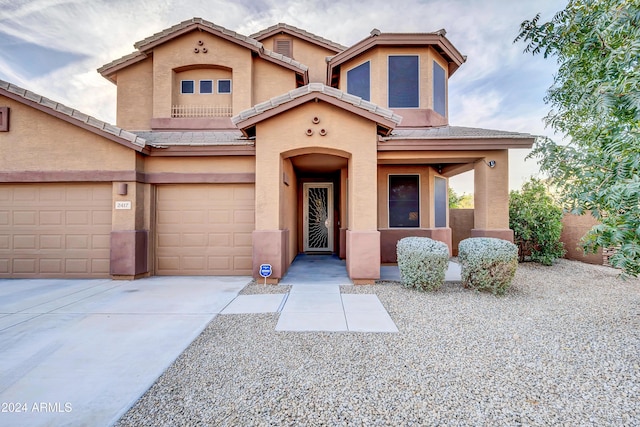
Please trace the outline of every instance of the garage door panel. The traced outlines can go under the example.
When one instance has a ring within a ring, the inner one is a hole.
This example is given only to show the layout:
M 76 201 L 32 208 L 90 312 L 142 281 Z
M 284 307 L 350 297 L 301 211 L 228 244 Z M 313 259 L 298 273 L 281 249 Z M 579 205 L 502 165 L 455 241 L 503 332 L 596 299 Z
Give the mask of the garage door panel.
M 254 206 L 254 189 L 252 184 L 185 184 L 157 186 L 156 263 L 158 275 L 240 275 L 251 274 L 252 266 L 252 245 L 251 238 L 255 223 Z
M 58 184 L 0 184 L 0 277 L 49 277 L 53 278 L 72 277 L 78 278 L 109 277 L 112 185 L 108 184 L 56 183 Z
M 60 211 L 39 211 L 39 224 L 42 225 L 58 225 L 58 226 L 63 224 L 63 213 Z

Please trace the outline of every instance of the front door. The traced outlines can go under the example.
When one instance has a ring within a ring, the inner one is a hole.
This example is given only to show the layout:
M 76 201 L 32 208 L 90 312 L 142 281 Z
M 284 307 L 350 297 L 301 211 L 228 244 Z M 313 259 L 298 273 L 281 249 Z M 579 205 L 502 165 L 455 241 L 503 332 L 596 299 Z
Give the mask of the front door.
M 303 188 L 304 252 L 333 252 L 333 183 L 304 183 Z

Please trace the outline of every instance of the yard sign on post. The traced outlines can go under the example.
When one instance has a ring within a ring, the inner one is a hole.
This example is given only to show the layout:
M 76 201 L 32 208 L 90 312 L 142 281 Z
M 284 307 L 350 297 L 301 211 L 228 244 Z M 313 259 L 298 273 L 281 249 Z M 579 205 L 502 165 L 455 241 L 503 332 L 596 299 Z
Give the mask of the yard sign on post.
M 268 277 L 272 274 L 272 266 L 269 264 L 261 264 L 260 267 L 260 274 L 263 278 L 264 276 L 264 283 L 266 286 L 266 281 Z

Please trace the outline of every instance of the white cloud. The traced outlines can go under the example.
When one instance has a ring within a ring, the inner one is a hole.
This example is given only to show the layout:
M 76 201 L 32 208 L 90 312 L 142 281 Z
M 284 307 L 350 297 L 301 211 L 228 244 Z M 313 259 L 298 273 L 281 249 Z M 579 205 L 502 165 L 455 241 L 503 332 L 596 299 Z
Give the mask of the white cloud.
M 134 43 L 186 19 L 198 16 L 247 35 L 280 22 L 286 22 L 345 45 L 353 44 L 366 37 L 374 26 L 384 32 L 428 32 L 443 28 L 447 29 L 447 36 L 468 60 L 451 79 L 451 89 L 450 112 L 452 124 L 518 131 L 539 134 L 549 134 L 541 120 L 548 108 L 541 102 L 550 80 L 533 82 L 525 80 L 536 73 L 548 73 L 552 68 L 549 63 L 521 53 L 524 46 L 512 43 L 522 20 L 532 18 L 538 11 L 547 19 L 566 5 L 563 0 L 541 0 L 534 2 L 514 2 L 510 0 L 411 0 L 399 2 L 384 0 L 299 0 L 295 1 L 269 0 L 163 0 L 0 0 L 0 38 L 2 32 L 43 47 L 78 54 L 83 58 L 35 79 L 21 75 L 16 64 L 0 61 L 0 77 L 107 121 L 115 122 L 115 86 L 101 77 L 95 70 L 106 63 L 132 52 Z M 526 171 L 525 167 L 514 152 L 513 159 L 519 163 L 511 170 Z

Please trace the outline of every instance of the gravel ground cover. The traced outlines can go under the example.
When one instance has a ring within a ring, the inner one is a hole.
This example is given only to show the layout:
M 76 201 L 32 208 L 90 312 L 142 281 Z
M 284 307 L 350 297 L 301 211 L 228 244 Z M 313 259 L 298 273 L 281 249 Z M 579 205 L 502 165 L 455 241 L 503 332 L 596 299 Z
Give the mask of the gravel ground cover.
M 640 425 L 640 280 L 621 280 L 614 269 L 562 260 L 552 267 L 521 263 L 511 288 L 502 298 L 467 290 L 455 282 L 429 294 L 405 288 L 396 283 L 384 282 L 371 286 L 342 286 L 342 293 L 376 293 L 401 332 L 396 334 L 275 332 L 278 314 L 219 315 L 120 421 L 117 426 L 162 425 L 333 425 L 465 425 L 481 426 L 510 425 L 627 426 Z M 242 293 L 287 292 L 288 288 L 249 284 Z

